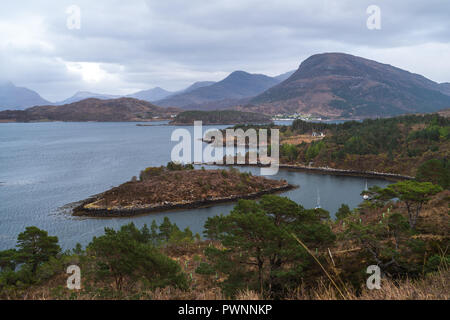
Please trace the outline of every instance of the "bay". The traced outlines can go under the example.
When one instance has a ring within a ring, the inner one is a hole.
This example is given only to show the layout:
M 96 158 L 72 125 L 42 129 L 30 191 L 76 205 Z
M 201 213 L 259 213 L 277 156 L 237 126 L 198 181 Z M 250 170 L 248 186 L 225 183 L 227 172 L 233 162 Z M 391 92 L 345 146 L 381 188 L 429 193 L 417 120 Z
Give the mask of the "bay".
M 50 235 L 58 236 L 61 246 L 66 249 L 73 248 L 77 242 L 86 245 L 94 236 L 103 234 L 104 227 L 117 228 L 132 221 L 139 227 L 156 220 L 158 224 L 167 216 L 181 228 L 190 227 L 193 232 L 202 232 L 204 223 L 209 216 L 229 213 L 234 204 L 228 203 L 206 208 L 173 211 L 126 218 L 89 218 L 71 217 L 70 208 L 65 206 L 106 190 L 129 180 L 146 167 L 163 165 L 170 161 L 171 150 L 177 143 L 170 140 L 172 131 L 181 127 L 168 126 L 166 122 L 156 122 L 149 126 L 136 126 L 136 123 L 103 123 L 91 122 L 75 123 L 52 122 L 48 123 L 8 123 L 0 124 L 0 249 L 15 247 L 17 235 L 27 227 L 33 225 L 48 231 Z M 373 185 L 386 186 L 388 182 L 381 179 L 368 179 L 356 177 L 326 175 L 284 170 L 280 170 L 278 174 L 270 178 L 283 179 L 300 187 L 282 194 L 309 208 L 315 207 L 320 194 L 320 205 L 333 215 L 343 202 L 354 208 L 362 201 L 360 194 L 367 180 L 369 187 Z M 239 170 L 259 174 L 259 168 L 251 167 L 238 167 Z M 204 125 L 204 131 L 213 127 Z M 220 129 L 228 126 L 213 126 Z M 193 127 L 183 127 L 191 131 Z

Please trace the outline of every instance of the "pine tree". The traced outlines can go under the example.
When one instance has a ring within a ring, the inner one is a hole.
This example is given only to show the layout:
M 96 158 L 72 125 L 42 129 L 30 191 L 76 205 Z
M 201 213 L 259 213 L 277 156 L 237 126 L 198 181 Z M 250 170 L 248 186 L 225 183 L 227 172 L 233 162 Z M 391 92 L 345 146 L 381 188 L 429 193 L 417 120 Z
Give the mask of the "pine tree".
M 87 249 L 90 255 L 97 263 L 96 274 L 101 280 L 109 279 L 113 280 L 118 291 L 122 290 L 126 284 L 134 285 L 136 281 L 141 281 L 151 288 L 164 287 L 169 285 L 183 289 L 187 287 L 187 278 L 182 272 L 180 266 L 174 261 L 163 254 L 151 244 L 139 241 L 133 229 L 134 225 L 130 224 L 122 227 L 119 232 L 105 227 L 105 234 L 99 237 L 95 237 L 89 245 Z
M 30 266 L 33 274 L 35 274 L 38 266 L 44 262 L 48 261 L 52 257 L 54 257 L 62 250 L 58 244 L 58 238 L 55 236 L 48 236 L 47 231 L 41 230 L 38 228 L 33 226 L 31 227 L 27 227 L 26 230 L 18 235 L 17 249 L 18 261 Z
M 329 226 L 322 222 L 322 212 L 317 217 L 316 210 L 307 210 L 290 199 L 271 195 L 267 195 L 262 198 L 260 203 L 250 200 L 240 200 L 229 215 L 209 218 L 205 225 L 205 234 L 207 238 L 222 241 L 223 249 L 211 247 L 205 251 L 212 268 L 227 275 L 227 279 L 222 284 L 225 292 L 232 295 L 238 290 L 248 287 L 267 295 L 276 297 L 279 293 L 291 286 L 296 286 L 303 273 L 304 268 L 311 263 L 311 256 L 294 240 L 293 234 L 312 247 L 319 247 L 334 241 L 334 236 Z

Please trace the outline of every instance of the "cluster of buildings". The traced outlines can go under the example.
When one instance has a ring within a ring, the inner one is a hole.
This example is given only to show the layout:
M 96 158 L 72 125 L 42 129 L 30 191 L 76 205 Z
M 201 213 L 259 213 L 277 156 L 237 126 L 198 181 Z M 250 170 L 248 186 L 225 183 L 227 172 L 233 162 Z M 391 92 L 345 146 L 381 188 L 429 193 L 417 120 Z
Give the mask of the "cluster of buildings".
M 315 117 L 310 114 L 301 114 L 295 113 L 293 114 L 288 114 L 290 115 L 284 114 L 276 114 L 273 118 L 273 120 L 295 120 L 299 119 L 305 121 L 320 121 L 323 119 L 319 117 Z
M 312 137 L 323 137 L 325 136 L 323 132 L 317 132 L 313 131 L 312 133 Z

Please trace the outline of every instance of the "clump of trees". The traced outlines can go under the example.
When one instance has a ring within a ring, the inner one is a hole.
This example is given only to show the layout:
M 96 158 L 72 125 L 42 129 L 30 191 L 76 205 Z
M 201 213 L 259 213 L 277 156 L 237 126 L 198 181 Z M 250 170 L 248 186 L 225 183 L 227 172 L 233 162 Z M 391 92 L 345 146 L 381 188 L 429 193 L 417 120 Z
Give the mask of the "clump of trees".
M 369 197 L 369 203 L 375 203 L 374 208 L 378 208 L 378 212 L 382 212 L 377 219 L 362 219 L 365 211 L 357 210 L 353 213 L 349 213 L 347 208 L 340 207 L 340 219 L 339 223 L 343 223 L 345 239 L 350 240 L 358 244 L 362 250 L 360 259 L 367 259 L 381 268 L 383 272 L 391 276 L 407 275 L 413 277 L 428 272 L 436 271 L 443 263 L 449 259 L 446 249 L 448 242 L 444 237 L 422 237 L 420 231 L 416 228 L 423 208 L 434 195 L 442 191 L 441 187 L 428 182 L 422 182 L 411 180 L 405 180 L 390 185 L 385 188 L 371 187 L 367 193 Z M 406 209 L 406 215 L 399 212 L 402 208 Z M 395 208 L 391 213 L 393 202 L 397 202 Z
M 47 232 L 36 227 L 27 227 L 25 231 L 18 235 L 17 248 L 0 251 L 0 297 L 14 297 L 21 296 L 31 286 L 42 283 L 61 273 L 65 274 L 67 266 L 75 264 L 81 268 L 83 276 L 84 292 L 90 292 L 94 295 L 99 294 L 103 297 L 118 297 L 125 293 L 144 291 L 170 286 L 184 290 L 188 287 L 189 281 L 178 263 L 166 255 L 167 248 L 176 247 L 187 244 L 192 244 L 201 238 L 198 234 L 194 235 L 190 229 L 180 230 L 176 224 L 172 224 L 166 217 L 159 227 L 154 220 L 150 228 L 145 224 L 140 230 L 132 223 L 123 226 L 118 230 L 106 228 L 104 235 L 94 237 L 85 250 L 79 244 L 72 250 L 62 252 L 58 242 L 58 238 L 47 234 Z
M 418 167 L 416 175 L 416 180 L 423 182 L 431 182 L 434 184 L 439 185 L 443 188 L 446 189 L 450 188 L 450 162 L 445 158 L 443 159 L 432 159 L 425 162 Z
M 149 167 L 145 169 L 140 172 L 139 179 L 140 181 L 144 181 L 156 176 L 158 176 L 168 171 L 172 171 L 193 170 L 194 168 L 195 167 L 191 164 L 186 164 L 169 161 L 166 166 L 154 167 Z
M 291 124 L 292 131 L 298 134 L 304 134 L 308 133 L 310 134 L 315 131 L 319 131 L 319 132 L 327 130 L 332 130 L 336 128 L 338 126 L 335 124 L 330 124 L 322 122 L 315 122 L 305 121 L 298 119 L 293 121 L 292 126 Z
M 57 237 L 49 236 L 47 232 L 36 227 L 27 227 L 25 231 L 19 234 L 17 240 L 17 249 L 11 249 L 0 251 L 0 291 L 5 293 L 14 292 L 18 289 L 26 288 L 29 285 L 37 283 L 41 280 L 46 279 L 46 277 L 43 266 L 53 260 L 60 256 L 61 252 Z
M 347 217 L 352 213 L 349 206 L 346 204 L 342 204 L 341 206 L 336 213 L 335 216 L 337 220 L 342 220 Z
M 176 117 L 172 122 L 179 124 L 181 123 L 186 124 L 190 124 L 196 121 L 203 121 L 204 124 L 234 124 L 238 122 L 245 124 L 250 123 L 255 123 L 259 124 L 272 123 L 272 121 L 270 117 L 264 114 L 259 113 L 245 112 L 233 110 L 216 110 L 214 111 L 186 111 L 179 113 Z
M 344 203 L 336 213 L 336 221 L 332 221 L 328 212 L 322 209 L 308 209 L 287 198 L 268 194 L 259 200 L 240 200 L 229 214 L 210 217 L 205 224 L 204 233 L 207 241 L 203 241 L 188 228 L 182 230 L 166 217 L 159 226 L 154 220 L 150 227 L 146 225 L 139 229 L 132 223 L 123 226 L 117 230 L 106 228 L 104 234 L 93 238 L 85 249 L 79 244 L 72 250 L 62 251 L 56 238 L 35 227 L 29 227 L 19 235 L 16 248 L 0 251 L 0 298 L 22 298 L 33 286 L 48 283 L 53 279 L 67 278 L 66 267 L 76 263 L 82 270 L 82 290 L 71 294 L 76 298 L 78 294 L 101 298 L 151 298 L 155 288 L 176 288 L 179 292 L 196 287 L 198 278 L 202 275 L 210 286 L 219 286 L 226 297 L 233 297 L 242 290 L 255 290 L 264 298 L 289 298 L 300 287 L 316 285 L 318 280 L 335 278 L 335 286 L 344 288 L 348 283 L 359 289 L 368 277 L 365 271 L 368 265 L 375 264 L 381 267 L 383 273 L 391 277 L 417 277 L 449 266 L 450 256 L 446 251 L 449 237 L 440 229 L 439 234 L 424 230 L 420 217 L 425 205 L 442 188 L 429 182 L 411 181 L 396 182 L 385 188 L 369 188 L 369 211 L 362 207 L 352 210 Z M 191 256 L 194 252 L 199 255 L 184 261 L 184 269 L 177 258 Z M 51 288 L 55 292 L 65 291 L 63 282 L 60 288 Z M 197 279 L 191 278 L 194 269 Z
M 417 220 L 424 205 L 430 200 L 431 196 L 435 195 L 443 190 L 440 186 L 427 182 L 420 182 L 412 180 L 407 180 L 392 184 L 383 189 L 380 188 L 372 189 L 373 193 L 371 194 L 372 198 L 382 202 L 385 202 L 394 199 L 398 199 L 404 203 L 406 207 L 408 215 L 408 221 L 411 229 L 416 229 Z
M 292 162 L 296 160 L 298 156 L 299 152 L 295 145 L 291 144 L 282 144 L 280 147 L 280 155 L 281 157 L 286 159 L 288 162 Z
M 166 169 L 162 166 L 160 167 L 149 167 L 141 171 L 139 175 L 139 180 L 142 181 L 148 180 L 149 178 L 161 175 L 165 170 Z
M 379 266 L 383 273 L 391 277 L 399 277 L 408 276 L 412 278 L 417 277 L 425 273 L 437 271 L 440 268 L 447 268 L 450 257 L 445 249 L 448 245 L 448 241 L 443 238 L 433 238 L 421 237 L 419 232 L 411 228 L 408 219 L 403 215 L 397 212 L 386 213 L 378 220 L 363 222 L 358 214 L 353 214 L 345 219 L 344 239 L 349 240 L 358 245 L 360 250 L 354 265 L 359 265 L 361 270 L 369 264 L 374 264 Z M 355 275 L 359 284 L 362 280 L 356 273 Z M 353 277 L 349 273 L 348 278 Z M 366 266 L 362 262 L 365 261 Z
M 326 144 L 322 141 L 313 141 L 308 147 L 306 150 L 305 156 L 307 161 L 311 161 L 312 160 L 317 156 L 318 156 L 321 150 L 324 149 L 325 145 Z
M 446 152 L 449 145 L 450 119 L 434 114 L 427 115 L 413 115 L 382 119 L 367 119 L 361 122 L 351 121 L 339 124 L 314 123 L 296 120 L 289 129 L 293 134 L 303 134 L 315 131 L 324 131 L 328 133 L 324 139 L 310 143 L 303 143 L 295 147 L 296 151 L 286 146 L 284 160 L 289 161 L 297 160 L 307 163 L 312 161 L 324 165 L 361 170 L 387 170 L 391 172 L 413 175 L 417 165 Z M 438 163 L 432 163 L 427 166 L 434 166 L 437 170 Z M 445 161 L 438 166 L 448 167 Z M 283 156 L 283 146 L 280 150 Z
M 11 249 L 3 251 L 0 251 L 0 271 L 15 271 L 19 264 L 21 267 L 21 275 L 27 278 L 35 276 L 40 266 L 51 259 L 57 256 L 61 251 L 57 237 L 49 236 L 47 232 L 36 227 L 32 226 L 33 227 L 27 227 L 25 231 L 19 234 L 17 240 L 17 249 Z
M 209 262 L 209 266 L 203 265 L 199 272 L 211 272 L 211 270 L 225 274 L 226 278 L 222 285 L 223 290 L 230 295 L 235 294 L 238 290 L 248 288 L 256 290 L 268 297 L 274 297 L 282 295 L 285 291 L 297 286 L 313 262 L 312 257 L 298 244 L 293 236 L 296 236 L 313 249 L 331 244 L 336 239 L 329 226 L 323 222 L 324 215 L 322 210 L 307 210 L 290 199 L 272 195 L 268 195 L 263 197 L 259 203 L 252 200 L 240 200 L 230 214 L 226 216 L 216 216 L 208 219 L 205 225 L 205 236 L 210 239 L 220 241 L 222 248 L 211 247 L 206 249 L 205 253 Z
M 94 238 L 87 248 L 87 254 L 95 264 L 95 273 L 97 277 L 103 281 L 110 279 L 114 281 L 115 286 L 118 291 L 122 290 L 124 285 L 133 286 L 138 282 L 142 282 L 147 288 L 154 289 L 160 287 L 171 286 L 186 289 L 188 282 L 180 267 L 176 262 L 165 255 L 155 246 L 152 235 L 145 226 L 142 230 L 137 229 L 133 223 L 123 226 L 117 231 L 107 228 L 104 235 Z
M 362 253 L 372 264 L 376 264 L 382 269 L 384 273 L 393 275 L 408 271 L 408 259 L 411 258 L 411 240 L 412 231 L 405 217 L 398 213 L 391 213 L 378 221 L 371 223 L 362 223 L 357 216 L 352 219 L 347 219 L 347 225 L 345 231 L 345 236 L 349 239 L 355 241 L 363 249 Z
M 169 162 L 168 162 L 166 166 L 167 170 L 172 171 L 190 170 L 193 170 L 194 168 L 195 167 L 191 164 L 184 164 L 171 161 Z
M 450 126 L 445 124 L 440 125 L 437 121 L 433 121 L 432 124 L 425 128 L 424 129 L 411 132 L 408 136 L 408 140 L 414 140 L 418 139 L 423 140 L 434 141 L 445 140 L 450 138 Z

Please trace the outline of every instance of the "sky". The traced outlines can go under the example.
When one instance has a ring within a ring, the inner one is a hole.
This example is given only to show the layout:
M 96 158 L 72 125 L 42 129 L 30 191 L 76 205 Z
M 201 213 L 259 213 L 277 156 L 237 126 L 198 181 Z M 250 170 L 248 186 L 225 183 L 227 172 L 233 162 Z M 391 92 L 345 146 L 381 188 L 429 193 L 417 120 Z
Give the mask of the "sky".
M 450 82 L 450 1 L 446 0 L 332 0 L 141 0 L 119 1 L 114 0 L 56 1 L 35 0 L 31 1 L 16 0 L 0 2 L 0 81 L 11 81 L 18 86 L 23 86 L 37 91 L 47 100 L 60 101 L 79 91 L 91 91 L 99 93 L 123 95 L 157 86 L 173 91 L 186 87 L 196 81 L 221 80 L 233 71 L 238 70 L 274 76 L 297 68 L 303 60 L 314 54 L 326 52 L 343 52 L 390 64 L 423 75 L 436 82 Z M 373 11 L 366 11 L 371 4 L 379 7 L 379 28 L 368 28 L 367 20 L 373 21 Z

